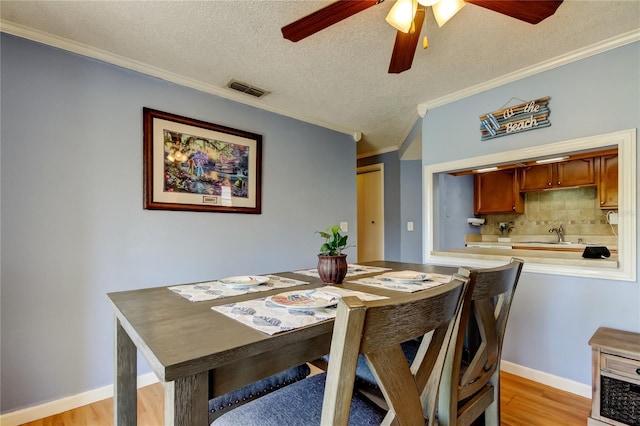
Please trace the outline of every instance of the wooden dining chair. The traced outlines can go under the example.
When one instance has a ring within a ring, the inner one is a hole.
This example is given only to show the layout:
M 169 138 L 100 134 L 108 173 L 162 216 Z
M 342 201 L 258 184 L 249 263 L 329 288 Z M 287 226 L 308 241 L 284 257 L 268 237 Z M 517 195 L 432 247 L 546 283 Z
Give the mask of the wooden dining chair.
M 467 292 L 469 277 L 456 274 L 452 281 L 427 291 L 409 295 L 396 302 L 381 300 L 364 302 L 354 296 L 344 297 L 339 301 L 333 331 L 328 370 L 280 389 L 235 409 L 219 417 L 212 425 L 338 425 L 398 424 L 402 425 L 435 424 L 437 393 L 447 350 L 460 317 L 461 307 L 471 293 Z M 358 354 L 363 354 L 378 382 L 389 408 L 387 412 L 353 391 Z M 400 343 L 428 333 L 430 337 L 423 340 L 413 363 L 409 366 Z
M 470 276 L 473 288 L 470 306 L 463 309 L 456 333 L 457 337 L 448 351 L 441 383 L 438 407 L 438 421 L 440 425 L 470 425 L 484 413 L 485 425 L 500 426 L 500 365 L 504 335 L 515 290 L 524 264 L 522 260 L 514 258 L 506 265 L 488 269 L 472 270 Z M 479 340 L 475 343 L 468 336 L 478 336 Z M 465 335 L 468 339 L 465 348 Z
M 513 258 L 508 264 L 494 268 L 470 270 L 470 285 L 471 299 L 462 308 L 461 319 L 455 331 L 456 336 L 448 353 L 440 389 L 438 415 L 439 425 L 469 425 L 486 411 L 486 425 L 500 425 L 499 402 L 499 369 L 503 340 L 510 308 L 523 265 L 523 260 Z M 357 364 L 356 383 L 357 390 L 382 408 L 386 408 L 386 403 L 381 394 L 377 380 L 365 360 L 361 358 Z M 402 343 L 402 349 L 408 362 L 413 362 L 420 345 L 420 338 Z

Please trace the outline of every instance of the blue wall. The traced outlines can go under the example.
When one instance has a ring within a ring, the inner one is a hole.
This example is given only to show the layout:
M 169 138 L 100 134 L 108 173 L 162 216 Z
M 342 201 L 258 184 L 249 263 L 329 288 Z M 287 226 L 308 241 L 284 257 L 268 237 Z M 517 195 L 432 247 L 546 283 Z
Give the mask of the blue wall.
M 434 164 L 566 140 L 640 127 L 640 42 L 631 44 L 536 75 L 429 111 L 423 121 L 423 164 Z M 591 352 L 587 342 L 598 327 L 604 326 L 640 332 L 640 287 L 637 282 L 630 282 L 524 273 L 515 297 L 508 326 L 503 355 L 505 360 L 527 367 L 587 385 L 591 385 Z M 478 115 L 498 109 L 513 97 L 526 100 L 539 98 L 550 95 L 551 127 L 481 142 Z M 447 194 L 438 194 L 441 199 L 447 198 Z M 636 182 L 636 192 L 640 185 Z
M 314 126 L 2 33 L 1 44 L 1 141 L 1 270 L 2 290 L 1 313 L 1 412 L 5 412 L 72 395 L 113 383 L 113 316 L 105 295 L 109 292 L 214 279 L 230 275 L 267 273 L 315 266 L 320 240 L 313 232 L 344 220 L 356 225 L 356 145 L 350 136 Z M 142 209 L 142 108 L 146 106 L 263 135 L 263 202 L 261 215 L 152 211 Z M 150 372 L 147 364 L 141 361 L 139 374 Z
M 401 260 L 405 262 L 423 263 L 423 259 L 422 238 L 423 234 L 422 219 L 422 162 L 419 160 L 400 160 L 401 174 L 400 185 L 401 201 L 401 222 L 399 231 L 401 236 Z M 414 225 L 414 231 L 407 231 L 407 222 L 412 221 Z

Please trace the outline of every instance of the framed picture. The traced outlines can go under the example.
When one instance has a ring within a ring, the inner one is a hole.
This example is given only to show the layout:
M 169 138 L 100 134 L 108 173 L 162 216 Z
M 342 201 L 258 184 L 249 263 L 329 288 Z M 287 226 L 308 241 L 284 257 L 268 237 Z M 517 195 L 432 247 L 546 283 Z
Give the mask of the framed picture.
M 261 184 L 262 136 L 231 128 L 171 114 L 143 107 L 144 155 L 144 209 L 152 209 L 261 214 Z

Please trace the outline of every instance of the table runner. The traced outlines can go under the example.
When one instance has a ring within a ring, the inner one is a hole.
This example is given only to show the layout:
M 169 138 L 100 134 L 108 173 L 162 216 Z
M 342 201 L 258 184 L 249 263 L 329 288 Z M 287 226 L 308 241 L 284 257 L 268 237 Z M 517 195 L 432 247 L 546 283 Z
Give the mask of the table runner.
M 221 313 L 250 327 L 271 335 L 328 320 L 335 318 L 337 310 L 335 306 L 318 309 L 304 309 L 298 308 L 294 309 L 280 306 L 271 302 L 270 296 L 252 300 L 212 307 L 211 309 Z M 314 290 L 331 292 L 344 296 L 356 296 L 363 300 L 373 300 L 386 299 L 387 297 L 330 286 L 325 286 Z
M 418 283 L 404 283 L 386 278 L 380 275 L 370 278 L 361 278 L 349 282 L 392 290 L 412 293 L 437 286 L 452 280 L 452 275 L 430 273 L 416 272 L 416 274 L 424 274 L 428 280 Z
M 233 288 L 225 285 L 219 281 L 214 281 L 168 287 L 168 289 L 185 298 L 193 302 L 203 301 L 222 298 L 275 289 L 280 288 L 286 288 L 301 285 L 309 284 L 309 282 L 272 275 L 263 275 L 269 278 L 267 282 L 257 286 L 242 288 Z
M 384 268 L 380 267 L 368 266 L 353 264 L 349 264 L 348 267 L 346 277 L 350 277 L 354 276 L 367 274 L 385 271 L 390 270 L 390 268 Z M 316 268 L 312 268 L 312 269 L 293 271 L 294 273 L 319 278 L 319 275 Z

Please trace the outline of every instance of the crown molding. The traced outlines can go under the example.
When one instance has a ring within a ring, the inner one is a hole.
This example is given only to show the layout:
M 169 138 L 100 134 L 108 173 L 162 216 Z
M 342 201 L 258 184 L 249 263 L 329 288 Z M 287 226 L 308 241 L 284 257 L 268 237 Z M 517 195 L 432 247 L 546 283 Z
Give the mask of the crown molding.
M 4 20 L 0 19 L 0 31 L 9 34 L 91 58 L 180 85 L 263 110 L 311 124 L 351 136 L 355 142 L 359 141 L 362 135 L 361 131 L 337 125 L 321 120 L 299 114 L 283 109 L 268 105 L 230 90 L 183 76 L 142 62 L 133 60 L 122 56 L 81 43 L 40 31 Z
M 423 118 L 425 117 L 428 111 L 428 105 L 424 103 L 423 104 L 419 104 L 417 108 L 417 112 L 420 117 Z
M 635 42 L 640 41 L 640 29 L 636 29 L 631 31 L 589 46 L 575 50 L 529 67 L 524 68 L 519 70 L 468 88 L 417 105 L 418 114 L 423 118 L 428 110 L 454 102 L 509 83 L 547 71 L 582 59 Z
M 381 155 L 387 153 L 399 150 L 397 146 L 392 146 L 379 150 L 366 152 L 366 153 L 357 154 L 356 159 L 360 159 L 369 157 L 377 155 Z

